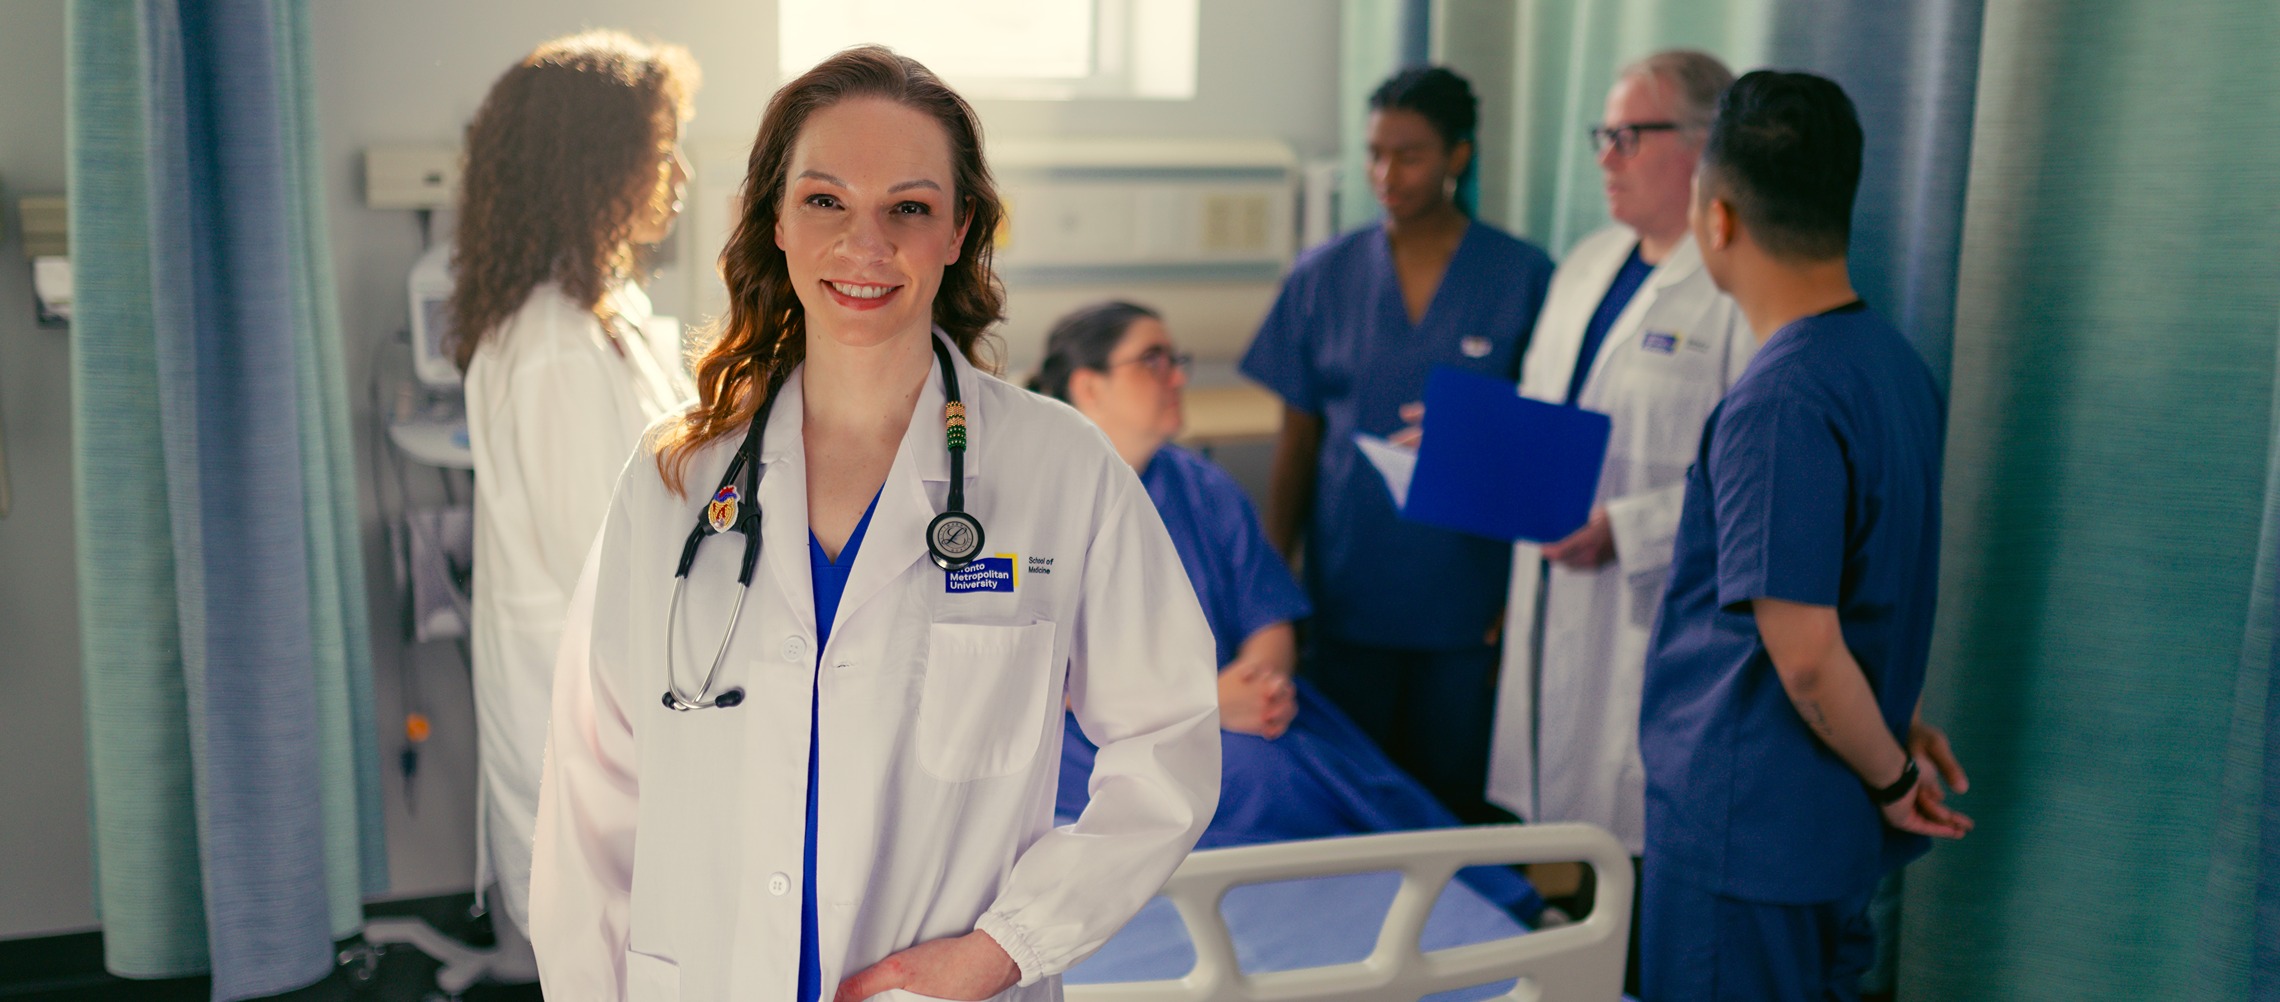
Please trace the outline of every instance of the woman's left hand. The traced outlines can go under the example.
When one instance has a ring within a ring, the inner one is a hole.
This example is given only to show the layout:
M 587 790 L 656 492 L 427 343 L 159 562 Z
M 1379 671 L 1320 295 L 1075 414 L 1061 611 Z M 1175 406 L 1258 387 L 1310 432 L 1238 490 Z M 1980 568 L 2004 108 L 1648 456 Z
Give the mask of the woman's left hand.
M 897 952 L 841 981 L 833 1002 L 860 1002 L 885 991 L 898 989 L 942 999 L 974 1002 L 992 997 L 1020 982 L 1020 968 L 994 939 L 979 929 L 962 936 L 923 942 Z

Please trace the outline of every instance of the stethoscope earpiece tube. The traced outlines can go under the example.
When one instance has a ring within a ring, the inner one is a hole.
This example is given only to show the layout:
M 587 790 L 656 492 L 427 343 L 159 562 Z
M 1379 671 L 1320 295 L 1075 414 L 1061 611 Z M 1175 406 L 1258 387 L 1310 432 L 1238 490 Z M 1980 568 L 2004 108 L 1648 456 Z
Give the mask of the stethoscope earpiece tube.
M 964 511 L 964 458 L 967 441 L 966 414 L 955 377 L 955 365 L 948 348 L 940 339 L 934 339 L 932 345 L 943 374 L 945 442 L 949 463 L 949 478 L 945 509 L 929 523 L 926 536 L 930 559 L 944 571 L 958 571 L 969 564 L 982 550 L 985 534 L 979 520 Z

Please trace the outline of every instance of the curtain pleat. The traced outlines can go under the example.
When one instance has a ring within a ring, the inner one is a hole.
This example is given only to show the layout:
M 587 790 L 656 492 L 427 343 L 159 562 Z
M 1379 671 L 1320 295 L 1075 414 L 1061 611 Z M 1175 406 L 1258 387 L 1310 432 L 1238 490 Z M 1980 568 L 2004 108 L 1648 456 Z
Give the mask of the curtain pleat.
M 368 611 L 361 589 L 348 586 L 363 581 L 357 503 L 358 473 L 350 424 L 351 401 L 323 201 L 326 194 L 316 153 L 320 148 L 307 7 L 299 2 L 278 5 L 277 57 L 282 79 L 286 206 L 290 220 L 298 386 L 301 398 L 315 405 L 302 408 L 301 444 L 308 522 L 313 642 L 317 671 L 322 783 L 333 934 L 344 937 L 362 926 L 361 898 L 385 893 L 389 887 L 379 758 Z
M 146 137 L 143 12 L 138 4 L 74 3 L 70 19 L 70 219 L 77 297 L 72 334 L 74 490 L 82 514 L 75 522 L 97 907 L 110 970 L 126 977 L 167 977 L 206 970 L 206 939 L 204 913 L 191 735 L 161 410 L 152 260 L 150 158 Z
M 2262 611 L 2271 645 L 2266 648 L 2261 750 L 2251 744 L 2251 757 L 2242 772 L 2261 775 L 2261 796 L 2254 850 L 2256 864 L 2253 920 L 2250 932 L 2251 1002 L 2280 1002 L 2280 631 L 2271 627 L 2280 615 L 2280 546 L 2273 542 L 2280 534 L 2280 401 L 2275 404 L 2273 473 L 2267 483 L 2264 550 L 2260 555 Z
M 316 175 L 305 16 L 300 0 L 89 0 L 74 5 L 74 222 L 89 310 L 75 329 L 83 503 L 100 502 L 114 477 L 155 493 L 133 538 L 112 542 L 101 525 L 81 529 L 92 771 L 108 964 L 116 973 L 149 977 L 211 972 L 215 999 L 267 996 L 313 983 L 332 969 L 332 940 L 359 927 L 362 895 L 385 887 L 368 642 L 355 533 L 345 385 Z M 172 698 L 116 699 L 113 690 L 139 686 Z M 154 901 L 146 890 L 153 882 L 182 888 Z M 170 747 L 156 748 L 133 732 L 170 737 Z M 103 597 L 111 589 L 139 601 L 130 607 Z
M 1852 0 L 1845 2 L 1785 2 L 1777 6 L 1767 60 L 1775 66 L 1806 69 L 1829 76 L 1845 88 L 1863 122 L 1865 134 L 1863 176 L 1856 204 L 1849 261 L 1856 290 L 1905 332 L 1944 386 L 1949 375 L 1956 287 L 1979 66 L 1984 0 L 1914 0 L 1908 3 Z

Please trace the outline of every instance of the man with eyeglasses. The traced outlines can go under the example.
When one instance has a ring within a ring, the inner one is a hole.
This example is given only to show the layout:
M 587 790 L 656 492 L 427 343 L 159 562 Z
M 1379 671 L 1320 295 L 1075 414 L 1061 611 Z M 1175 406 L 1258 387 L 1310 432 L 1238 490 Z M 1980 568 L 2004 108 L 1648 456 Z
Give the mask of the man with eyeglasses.
M 1594 508 L 1586 525 L 1558 543 L 1515 547 L 1487 797 L 1531 822 L 1582 821 L 1608 828 L 1638 857 L 1644 845 L 1644 781 L 1637 748 L 1638 709 L 1646 649 L 1680 515 L 1685 477 L 1705 419 L 1743 369 L 1756 344 L 1733 303 L 1713 286 L 1687 230 L 1691 179 L 1718 96 L 1734 77 L 1715 57 L 1695 51 L 1666 51 L 1624 67 L 1607 98 L 1604 121 L 1590 131 L 1614 224 L 1579 241 L 1558 269 L 1522 366 L 1521 394 L 1607 414 L 1614 426 Z

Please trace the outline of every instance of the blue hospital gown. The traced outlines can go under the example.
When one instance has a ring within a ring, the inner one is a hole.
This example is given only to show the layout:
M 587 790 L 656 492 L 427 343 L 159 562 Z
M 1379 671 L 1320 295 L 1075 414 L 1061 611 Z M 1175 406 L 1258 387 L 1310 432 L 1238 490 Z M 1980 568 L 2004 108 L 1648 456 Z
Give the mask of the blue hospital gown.
M 1275 741 L 1222 730 L 1223 779 L 1218 811 L 1197 845 L 1206 848 L 1379 832 L 1457 826 L 1459 819 L 1384 755 L 1354 723 L 1304 681 L 1297 682 L 1299 710 L 1290 729 Z M 1221 666 L 1233 660 L 1242 642 L 1261 628 L 1308 616 L 1309 603 L 1266 538 L 1253 508 L 1234 480 L 1209 460 L 1177 446 L 1165 446 L 1150 462 L 1140 479 L 1166 525 L 1213 632 Z M 1097 751 L 1067 714 L 1056 813 L 1064 818 L 1079 815 L 1089 801 L 1087 786 Z M 1459 877 L 1489 900 L 1524 919 L 1533 919 L 1543 903 L 1529 883 L 1506 867 L 1476 867 L 1460 871 Z

